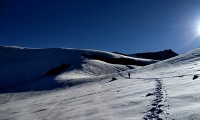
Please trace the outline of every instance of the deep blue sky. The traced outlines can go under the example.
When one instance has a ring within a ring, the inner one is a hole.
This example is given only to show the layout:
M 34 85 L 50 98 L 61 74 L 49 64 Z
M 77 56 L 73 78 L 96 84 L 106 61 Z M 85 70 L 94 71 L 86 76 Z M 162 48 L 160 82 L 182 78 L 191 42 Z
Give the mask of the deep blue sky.
M 56 47 L 79 48 L 96 49 L 100 50 L 124 52 L 125 53 L 131 53 L 162 50 L 167 49 L 171 49 L 179 53 L 182 53 L 200 46 L 200 38 L 196 34 L 195 27 L 198 21 L 200 21 L 200 0 L 53 0 L 0 0 L 0 45 L 7 45 L 43 48 Z

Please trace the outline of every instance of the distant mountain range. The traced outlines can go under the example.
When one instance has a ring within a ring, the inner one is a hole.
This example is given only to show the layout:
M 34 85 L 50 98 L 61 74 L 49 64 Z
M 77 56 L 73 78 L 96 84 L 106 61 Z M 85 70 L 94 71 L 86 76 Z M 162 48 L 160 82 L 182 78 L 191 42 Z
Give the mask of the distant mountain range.
M 168 50 L 161 51 L 155 52 L 147 52 L 143 53 L 129 54 L 125 54 L 117 52 L 112 52 L 115 53 L 127 56 L 139 58 L 143 58 L 157 60 L 165 60 L 176 56 L 179 55 L 170 49 Z

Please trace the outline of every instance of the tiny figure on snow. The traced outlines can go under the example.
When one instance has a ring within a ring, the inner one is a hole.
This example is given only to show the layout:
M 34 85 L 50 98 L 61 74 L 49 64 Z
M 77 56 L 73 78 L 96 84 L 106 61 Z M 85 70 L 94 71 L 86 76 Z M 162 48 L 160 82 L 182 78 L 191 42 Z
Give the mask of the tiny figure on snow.
M 130 79 L 130 71 L 128 74 L 128 75 Z

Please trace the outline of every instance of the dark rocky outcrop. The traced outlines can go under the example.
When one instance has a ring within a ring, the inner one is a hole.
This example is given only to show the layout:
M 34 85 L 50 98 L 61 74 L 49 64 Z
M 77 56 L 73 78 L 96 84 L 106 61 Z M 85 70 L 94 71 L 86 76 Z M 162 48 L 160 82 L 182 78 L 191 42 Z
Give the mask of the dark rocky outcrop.
M 141 58 L 151 59 L 158 60 L 163 60 L 171 58 L 176 56 L 179 55 L 170 49 L 168 50 L 167 50 L 156 52 L 152 52 L 140 53 L 129 55 L 131 56 L 135 56 Z

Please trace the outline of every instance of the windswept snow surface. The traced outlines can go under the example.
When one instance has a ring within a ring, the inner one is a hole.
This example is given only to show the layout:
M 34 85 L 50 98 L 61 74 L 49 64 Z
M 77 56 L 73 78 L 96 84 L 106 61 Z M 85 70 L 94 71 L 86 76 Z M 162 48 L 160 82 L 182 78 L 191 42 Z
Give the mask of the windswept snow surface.
M 69 73 L 65 77 L 65 73 L 58 75 L 56 79 L 61 79 L 70 76 L 72 77 L 71 83 L 77 80 L 85 82 L 61 89 L 57 89 L 49 91 L 28 92 L 12 93 L 0 93 L 0 120 L 25 120 L 29 119 L 34 120 L 108 120 L 180 120 L 200 120 L 200 79 L 198 76 L 200 76 L 200 48 L 187 53 L 170 59 L 137 69 L 96 77 L 91 77 L 89 82 L 87 76 L 93 73 L 88 74 L 80 79 L 74 74 L 77 72 Z M 131 72 L 131 78 L 128 78 L 128 72 Z M 93 64 L 93 61 L 85 61 Z

